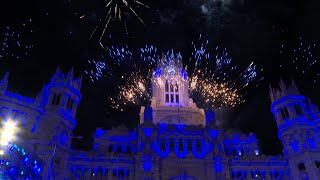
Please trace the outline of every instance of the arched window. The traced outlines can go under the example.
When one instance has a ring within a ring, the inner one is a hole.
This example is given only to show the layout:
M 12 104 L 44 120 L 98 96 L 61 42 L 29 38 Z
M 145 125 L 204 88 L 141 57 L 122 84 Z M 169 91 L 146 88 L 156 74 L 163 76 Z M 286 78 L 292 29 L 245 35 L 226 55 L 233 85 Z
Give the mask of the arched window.
M 299 163 L 298 166 L 299 171 L 305 171 L 306 169 L 304 163 Z

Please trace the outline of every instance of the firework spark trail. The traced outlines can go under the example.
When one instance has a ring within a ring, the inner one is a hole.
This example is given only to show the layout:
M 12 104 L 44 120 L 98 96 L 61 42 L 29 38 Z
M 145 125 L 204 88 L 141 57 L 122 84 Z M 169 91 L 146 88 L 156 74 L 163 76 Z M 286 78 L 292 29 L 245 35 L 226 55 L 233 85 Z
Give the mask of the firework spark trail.
M 293 46 L 282 44 L 281 47 L 280 54 L 285 55 L 284 59 L 290 60 L 289 61 L 289 63 L 285 66 L 284 66 L 280 64 L 280 68 L 287 71 L 291 72 L 295 72 L 295 74 L 297 74 L 305 76 L 310 76 L 314 79 L 312 79 L 313 83 L 315 83 L 319 84 L 320 82 L 320 71 L 319 73 L 320 65 L 319 61 L 320 55 L 320 49 L 318 45 L 317 44 L 304 41 L 302 37 L 300 37 L 298 43 Z
M 211 50 L 207 47 L 209 41 L 199 43 L 192 43 L 193 50 L 190 57 L 185 59 L 185 64 L 184 68 L 189 76 L 189 89 L 191 97 L 202 107 L 209 108 L 219 108 L 223 106 L 233 107 L 238 105 L 245 101 L 246 87 L 250 85 L 258 85 L 261 79 L 260 70 L 253 62 L 244 68 L 234 65 L 231 57 L 226 49 L 217 47 Z M 107 47 L 107 53 L 110 58 L 106 62 L 106 66 L 110 67 L 111 71 L 115 79 L 120 79 L 116 82 L 117 96 L 112 95 L 108 96 L 108 103 L 115 109 L 123 111 L 125 107 L 130 104 L 135 105 L 145 105 L 150 100 L 152 95 L 151 90 L 151 85 L 152 81 L 159 85 L 164 83 L 153 77 L 157 66 L 159 52 L 157 48 L 152 45 L 147 45 L 137 50 L 132 50 L 127 46 L 122 47 L 114 46 Z M 175 61 L 177 57 L 182 60 L 182 57 L 178 52 L 176 57 L 174 51 L 170 50 L 162 54 L 163 63 L 167 63 L 171 61 Z M 90 78 L 95 81 L 100 78 L 105 77 L 109 78 L 109 76 L 103 76 L 103 68 L 97 67 L 96 73 L 90 73 L 97 78 Z
M 103 21 L 99 20 L 104 24 L 102 25 L 101 26 L 101 31 L 98 30 L 100 26 L 100 25 L 96 26 L 91 33 L 90 38 L 89 38 L 90 40 L 97 31 L 101 32 L 98 39 L 99 45 L 105 50 L 107 49 L 106 48 L 103 44 L 103 40 L 107 31 L 110 26 L 110 23 L 113 21 L 123 22 L 125 27 L 126 32 L 128 33 L 127 23 L 125 18 L 123 17 L 125 12 L 129 11 L 130 12 L 144 25 L 145 25 L 144 21 L 142 19 L 136 11 L 134 7 L 138 8 L 141 6 L 146 7 L 144 8 L 149 8 L 149 6 L 140 1 L 134 0 L 105 0 L 106 3 L 105 8 L 107 9 L 106 14 Z M 88 15 L 82 15 L 78 18 L 83 19 Z

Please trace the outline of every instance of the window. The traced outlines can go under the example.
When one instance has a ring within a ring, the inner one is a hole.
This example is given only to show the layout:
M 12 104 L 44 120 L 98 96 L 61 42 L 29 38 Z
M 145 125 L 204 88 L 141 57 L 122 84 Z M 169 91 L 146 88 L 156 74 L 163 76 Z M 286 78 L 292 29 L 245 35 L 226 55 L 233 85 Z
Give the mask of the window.
M 289 117 L 289 113 L 287 108 L 285 106 L 284 110 L 286 117 Z
M 102 176 L 103 174 L 103 170 L 99 169 L 97 172 L 97 176 Z
M 82 169 L 78 168 L 77 167 L 76 173 L 77 175 L 81 175 L 82 173 Z
M 302 115 L 303 114 L 300 106 L 298 105 L 294 105 L 295 110 L 297 115 Z
M 180 100 L 179 99 L 179 89 L 178 84 L 174 82 L 170 82 L 167 80 L 166 79 L 165 88 L 165 103 L 169 105 L 176 105 L 178 104 Z
M 183 141 L 181 140 L 179 140 L 179 151 L 183 151 Z
M 244 155 L 244 151 L 243 150 L 239 150 L 238 152 L 238 156 L 243 156 Z
M 282 119 L 285 119 L 286 117 L 283 109 L 280 109 L 281 115 L 282 115 Z
M 165 142 L 161 141 L 160 144 L 160 149 L 161 151 L 165 151 Z
M 201 152 L 201 144 L 200 140 L 197 140 L 196 143 L 196 150 L 197 152 Z
M 174 149 L 174 141 L 172 139 L 170 142 L 170 150 L 173 151 Z
M 109 145 L 108 152 L 112 152 L 113 150 L 113 146 L 111 145 Z
M 230 172 L 231 174 L 232 179 L 236 178 L 235 177 L 235 176 L 234 172 Z
M 124 170 L 119 170 L 118 175 L 118 176 L 123 177 L 124 175 Z
M 169 87 L 168 89 L 169 85 L 167 80 L 166 79 L 165 88 L 165 92 L 169 92 Z
M 192 151 L 192 143 L 190 139 L 188 142 L 188 151 Z
M 113 176 L 116 176 L 117 174 L 116 170 L 113 170 Z
M 285 118 L 289 117 L 289 113 L 286 107 L 282 108 L 284 109 L 280 109 L 281 113 L 283 119 L 287 119 Z
M 59 159 L 55 159 L 54 162 L 57 166 L 58 165 L 60 164 L 60 160 Z
M 61 97 L 61 94 L 58 95 L 54 94 L 52 100 L 51 104 L 54 105 L 59 105 Z
M 69 96 L 67 103 L 67 108 L 71 110 L 72 110 L 73 102 L 75 101 L 71 100 L 71 99 Z
M 126 153 L 130 153 L 131 152 L 131 148 L 129 147 L 130 146 L 126 147 Z
M 299 171 L 305 171 L 306 169 L 304 163 L 299 163 L 298 166 Z
M 166 94 L 166 103 L 170 102 L 169 101 L 169 94 Z
M 117 152 L 120 153 L 122 152 L 122 147 L 120 146 L 117 147 Z
M 57 97 L 56 93 L 55 95 L 54 93 L 51 104 L 53 104 L 54 105 Z
M 251 174 L 252 178 L 260 178 L 261 177 L 260 172 L 252 172 Z
M 236 150 L 234 148 L 232 151 L 232 155 L 234 156 L 238 155 L 236 153 Z
M 59 94 L 56 99 L 56 101 L 55 105 L 59 105 L 61 97 L 61 94 Z
M 230 156 L 229 150 L 226 148 L 225 151 L 225 155 Z
M 318 169 L 320 168 L 320 162 L 319 161 L 315 161 L 315 164 Z

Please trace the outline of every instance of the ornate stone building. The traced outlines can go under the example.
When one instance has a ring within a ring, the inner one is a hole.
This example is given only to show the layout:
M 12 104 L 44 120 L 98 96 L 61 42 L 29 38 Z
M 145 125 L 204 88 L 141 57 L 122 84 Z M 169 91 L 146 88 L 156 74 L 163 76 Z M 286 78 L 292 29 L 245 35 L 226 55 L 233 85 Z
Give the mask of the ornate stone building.
M 320 114 L 317 108 L 309 100 L 300 94 L 294 82 L 288 87 L 281 81 L 279 90 L 270 87 L 271 109 L 279 129 L 279 137 L 283 144 L 283 155 L 275 156 L 269 156 L 262 154 L 257 145 L 258 141 L 253 133 L 248 135 L 220 129 L 216 126 L 214 112 L 199 109 L 189 96 L 187 75 L 179 60 L 166 63 L 160 63 L 154 75 L 158 80 L 153 82 L 152 90 L 153 94 L 150 107 L 141 107 L 140 116 L 140 123 L 134 131 L 129 131 L 125 128 L 121 127 L 110 130 L 97 129 L 94 138 L 93 150 L 88 152 L 70 149 L 73 130 L 76 124 L 75 118 L 77 107 L 81 99 L 81 78 L 74 78 L 72 70 L 65 75 L 58 69 L 52 78 L 35 99 L 30 99 L 7 91 L 8 81 L 8 74 L 0 82 L 0 114 L 4 119 L 12 118 L 20 122 L 23 131 L 19 135 L 20 139 L 16 143 L 25 144 L 25 150 L 37 154 L 43 161 L 39 179 L 100 179 L 155 180 L 177 180 L 184 179 L 188 180 L 263 179 L 305 179 L 316 180 L 320 179 Z M 16 177 L 22 177 L 18 170 Z

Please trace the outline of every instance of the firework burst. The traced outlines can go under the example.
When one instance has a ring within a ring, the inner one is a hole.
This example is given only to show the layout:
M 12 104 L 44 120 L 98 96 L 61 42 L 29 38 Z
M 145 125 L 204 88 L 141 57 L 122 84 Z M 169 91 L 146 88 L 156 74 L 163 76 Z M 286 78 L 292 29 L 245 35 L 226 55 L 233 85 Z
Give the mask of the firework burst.
M 20 60 L 27 56 L 32 50 L 33 49 L 33 45 L 29 38 L 31 36 L 33 32 L 32 25 L 32 19 L 29 19 L 17 25 L 9 26 L 0 29 L 0 38 L 1 42 L 0 47 L 0 60 L 7 60 L 11 59 Z
M 109 59 L 104 66 L 107 71 L 102 71 L 100 66 L 94 65 L 95 71 L 93 71 L 91 79 L 94 81 L 102 77 L 112 77 L 106 75 L 110 73 L 116 82 L 116 96 L 112 95 L 108 96 L 108 103 L 115 109 L 122 111 L 129 105 L 144 105 L 148 104 L 152 97 L 151 86 L 152 82 L 159 86 L 165 85 L 156 75 L 159 63 L 170 65 L 170 62 L 180 63 L 182 68 L 187 72 L 183 78 L 183 82 L 187 81 L 189 85 L 189 93 L 194 100 L 200 107 L 217 109 L 224 106 L 233 107 L 240 104 L 245 101 L 246 88 L 250 85 L 257 86 L 262 78 L 260 74 L 260 70 L 253 62 L 247 66 L 242 67 L 233 64 L 232 59 L 226 49 L 221 49 L 218 47 L 212 50 L 207 47 L 208 41 L 203 44 L 200 36 L 199 43 L 192 43 L 193 51 L 187 60 L 185 59 L 183 67 L 182 56 L 178 53 L 174 53 L 173 49 L 161 55 L 161 61 L 159 61 L 159 54 L 157 48 L 151 45 L 146 46 L 137 50 L 131 50 L 127 46 L 123 47 L 119 47 L 113 46 L 107 47 Z
M 190 86 L 189 87 L 190 93 L 193 98 L 197 100 L 198 105 L 209 108 L 219 108 L 223 106 L 232 107 L 240 104 L 246 100 L 244 99 L 245 93 L 245 89 L 247 86 L 252 84 L 256 86 L 263 77 L 258 76 L 258 71 L 263 71 L 263 69 L 258 70 L 256 65 L 252 62 L 246 68 L 242 68 L 232 63 L 232 59 L 227 50 L 216 47 L 214 51 L 208 51 L 208 41 L 202 41 L 200 36 L 198 43 L 192 43 L 193 47 L 192 57 L 189 60 L 185 68 L 189 75 Z

